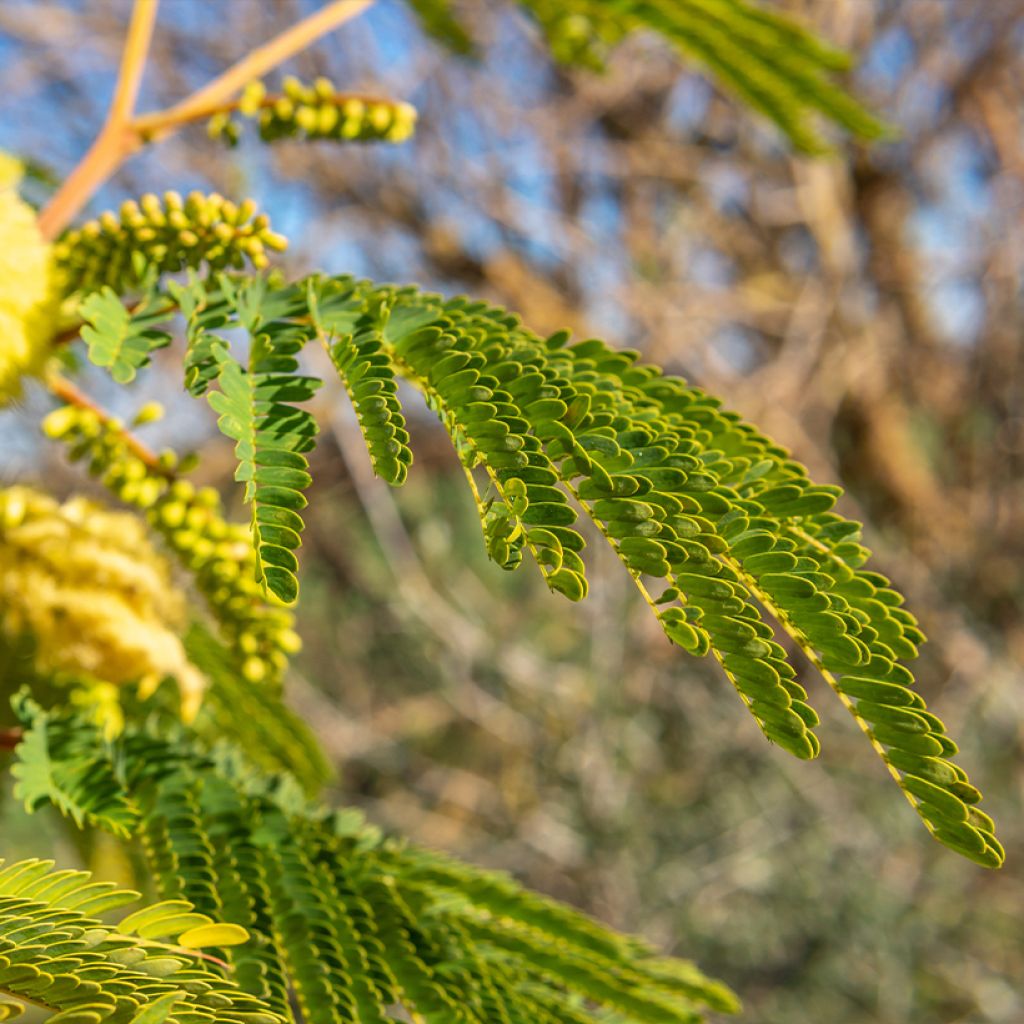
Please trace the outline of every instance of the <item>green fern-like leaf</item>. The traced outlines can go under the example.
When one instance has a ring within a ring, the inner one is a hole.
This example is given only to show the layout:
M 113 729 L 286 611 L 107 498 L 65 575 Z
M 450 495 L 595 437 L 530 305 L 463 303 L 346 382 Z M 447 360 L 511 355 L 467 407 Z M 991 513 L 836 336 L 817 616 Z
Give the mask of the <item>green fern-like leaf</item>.
M 37 726 L 22 739 L 18 752 L 19 759 L 12 769 L 16 782 L 14 793 L 30 810 L 51 801 L 81 828 L 88 824 L 100 827 L 122 838 L 130 837 L 138 821 L 138 811 L 125 796 L 109 761 L 96 756 L 86 738 L 86 749 L 79 749 L 80 738 L 73 731 L 61 730 L 55 735 L 48 735 L 46 717 L 39 717 Z M 20 716 L 34 718 L 40 710 L 28 696 L 21 694 L 15 698 L 15 709 Z
M 168 321 L 167 311 L 152 310 L 152 302 L 148 300 L 129 313 L 118 296 L 109 286 L 86 297 L 79 310 L 85 325 L 80 332 L 88 347 L 89 357 L 96 365 L 108 368 L 114 381 L 122 384 L 131 382 L 140 368 L 148 364 L 152 352 L 170 344 L 170 335 L 155 325 Z
M 395 371 L 385 351 L 380 332 L 372 317 L 364 317 L 348 332 L 329 332 L 321 316 L 316 292 L 311 283 L 307 293 L 310 315 L 346 390 L 355 412 L 375 472 L 389 483 L 400 486 L 405 480 L 413 456 L 408 446 L 409 437 L 398 401 Z
M 704 977 L 692 964 L 658 958 L 642 940 L 618 936 L 568 907 L 524 891 L 509 878 L 471 868 L 437 854 L 385 840 L 346 814 L 333 813 L 306 801 L 292 780 L 255 773 L 238 752 L 222 744 L 211 754 L 193 745 L 167 724 L 150 733 L 129 728 L 113 747 L 125 796 L 140 806 L 147 858 L 166 899 L 186 899 L 208 916 L 244 927 L 254 940 L 226 951 L 239 983 L 278 1012 L 291 1014 L 284 993 L 291 986 L 304 1019 L 319 1024 L 393 1019 L 396 1006 L 427 1021 L 490 1024 L 495 1020 L 594 1023 L 612 1009 L 632 1020 L 677 1024 L 699 1020 L 702 1007 L 733 1011 L 737 1002 L 726 988 Z M 106 756 L 98 731 L 87 722 L 66 714 L 45 714 L 29 706 L 25 725 L 33 732 L 46 723 L 46 738 L 72 731 L 93 747 L 91 755 L 79 747 L 74 756 L 84 767 Z
M 138 894 L 104 882 L 94 882 L 87 871 L 54 871 L 52 861 L 31 860 L 7 864 L 0 858 L 0 992 L 24 1003 L 38 1004 L 53 1012 L 52 1020 L 69 1024 L 121 1024 L 195 1024 L 218 1021 L 233 1024 L 278 1024 L 280 1018 L 191 951 L 207 944 L 246 941 L 247 933 L 236 926 L 218 925 L 204 915 L 196 914 L 188 903 L 160 904 L 133 912 L 116 925 L 103 924 L 95 915 L 136 902 Z M 5 1019 L 18 1014 L 22 1004 L 3 1000 Z

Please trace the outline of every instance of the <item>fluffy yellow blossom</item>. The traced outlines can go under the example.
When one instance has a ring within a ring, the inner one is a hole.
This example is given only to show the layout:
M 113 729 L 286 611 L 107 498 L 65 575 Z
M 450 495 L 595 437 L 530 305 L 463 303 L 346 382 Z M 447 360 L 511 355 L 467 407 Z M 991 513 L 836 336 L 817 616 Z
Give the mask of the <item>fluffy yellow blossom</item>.
M 33 210 L 19 198 L 16 188 L 18 178 L 17 163 L 0 153 L 0 295 L 0 406 L 20 394 L 22 378 L 27 374 L 38 374 L 46 363 L 59 305 L 59 295 L 49 247 L 41 237 Z
M 144 696 L 167 677 L 174 677 L 181 691 L 183 717 L 192 718 L 198 709 L 205 680 L 187 659 L 178 631 L 185 619 L 185 599 L 172 583 L 168 563 L 151 547 L 143 524 L 132 514 L 111 512 L 79 497 L 63 504 L 23 486 L 0 490 L 0 628 L 13 638 L 27 634 L 35 639 L 37 665 L 41 671 L 68 675 L 79 681 L 117 685 L 137 684 Z

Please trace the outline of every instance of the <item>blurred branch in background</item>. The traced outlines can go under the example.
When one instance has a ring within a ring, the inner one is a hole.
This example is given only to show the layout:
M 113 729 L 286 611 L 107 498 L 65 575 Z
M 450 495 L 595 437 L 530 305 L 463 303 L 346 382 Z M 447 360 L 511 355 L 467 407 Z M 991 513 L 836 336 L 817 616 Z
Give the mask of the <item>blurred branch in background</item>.
M 343 791 L 383 825 L 515 871 L 528 882 L 685 951 L 742 992 L 752 1021 L 923 1024 L 956 1020 L 1016 1024 L 1024 1014 L 1022 755 L 1024 748 L 1024 300 L 1024 13 L 1017 1 L 793 0 L 778 5 L 861 57 L 856 90 L 902 132 L 894 144 L 846 148 L 818 163 L 789 155 L 773 130 L 743 115 L 650 36 L 632 38 L 599 77 L 551 66 L 530 25 L 510 4 L 462 4 L 481 43 L 478 62 L 451 62 L 394 0 L 379 0 L 370 12 L 293 62 L 296 73 L 415 102 L 422 129 L 404 148 L 223 147 L 195 127 L 123 167 L 97 199 L 99 209 L 138 192 L 138 180 L 259 195 L 277 227 L 292 238 L 290 271 L 320 267 L 483 295 L 517 310 L 539 331 L 569 326 L 630 344 L 715 392 L 791 447 L 816 475 L 845 484 L 844 511 L 864 519 L 881 567 L 902 586 L 931 638 L 920 672 L 923 695 L 976 740 L 963 753 L 1007 831 L 1008 868 L 997 878 L 947 860 L 920 837 L 889 788 L 848 784 L 877 769 L 846 724 L 836 720 L 819 767 L 798 771 L 763 743 L 714 674 L 674 656 L 595 542 L 588 548 L 595 601 L 564 608 L 525 572 L 508 578 L 485 560 L 477 521 L 442 439 L 420 441 L 409 485 L 395 496 L 371 476 L 351 423 L 338 414 L 320 443 L 306 549 L 306 650 L 292 691 L 341 765 Z M 0 12 L 0 144 L 67 172 L 103 121 L 129 5 L 5 3 Z M 141 99 L 144 109 L 171 108 L 244 52 L 318 9 L 310 2 L 217 5 L 176 3 L 156 39 Z M 3 418 L 5 474 L 72 481 L 62 466 L 36 466 L 34 442 L 12 414 Z M 21 124 L 12 114 L 26 95 L 42 114 L 60 107 L 75 115 L 67 151 L 42 116 Z M 158 443 L 203 448 L 211 425 L 186 416 L 187 434 L 156 434 Z M 231 468 L 212 451 L 201 472 L 229 493 Z M 964 899 L 954 908 L 940 895 L 959 886 Z

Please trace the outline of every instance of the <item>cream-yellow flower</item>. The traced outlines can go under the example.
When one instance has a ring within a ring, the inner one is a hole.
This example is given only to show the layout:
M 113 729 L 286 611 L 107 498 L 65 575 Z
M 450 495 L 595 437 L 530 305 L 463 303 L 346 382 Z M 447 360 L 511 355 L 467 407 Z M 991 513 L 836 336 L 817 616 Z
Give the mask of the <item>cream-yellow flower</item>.
M 138 685 L 143 696 L 167 677 L 174 677 L 181 691 L 182 714 L 188 720 L 198 711 L 205 680 L 187 658 L 179 633 L 186 620 L 185 596 L 173 586 L 169 564 L 150 545 L 143 523 L 132 514 L 112 512 L 86 499 L 71 499 L 62 505 L 47 496 L 22 486 L 0 490 L 0 629 L 13 638 L 28 634 L 35 642 L 37 668 L 84 684 Z
M 40 235 L 34 211 L 18 196 L 16 164 L 10 158 L 0 153 L 0 261 L 0 406 L 20 395 L 23 376 L 40 374 L 47 361 L 51 337 L 54 332 L 59 306 L 59 294 L 49 246 Z

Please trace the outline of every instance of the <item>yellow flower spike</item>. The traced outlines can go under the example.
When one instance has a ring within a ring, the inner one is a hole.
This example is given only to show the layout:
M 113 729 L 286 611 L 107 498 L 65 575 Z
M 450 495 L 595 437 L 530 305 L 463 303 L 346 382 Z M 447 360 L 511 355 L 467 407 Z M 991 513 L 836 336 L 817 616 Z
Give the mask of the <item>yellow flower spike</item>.
M 166 192 L 162 199 L 149 193 L 136 202 L 129 200 L 120 207 L 120 219 L 110 212 L 102 215 L 94 233 L 86 230 L 68 232 L 57 246 L 55 256 L 66 291 L 73 294 L 91 291 L 106 283 L 122 294 L 136 290 L 144 281 L 147 271 L 176 272 L 186 267 L 197 269 L 245 268 L 247 259 L 259 269 L 269 264 L 265 247 L 278 250 L 282 245 L 263 242 L 261 235 L 270 233 L 267 215 L 257 215 L 255 204 L 249 201 L 237 204 L 214 192 L 207 196 L 195 190 L 184 199 L 177 193 Z
M 40 234 L 34 212 L 21 200 L 12 184 L 0 185 L 0 406 L 20 396 L 23 377 L 41 375 L 50 357 L 50 342 L 57 327 L 60 299 L 51 250 Z M 10 181 L 15 172 L 10 157 L 0 167 L 0 180 Z

